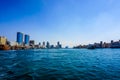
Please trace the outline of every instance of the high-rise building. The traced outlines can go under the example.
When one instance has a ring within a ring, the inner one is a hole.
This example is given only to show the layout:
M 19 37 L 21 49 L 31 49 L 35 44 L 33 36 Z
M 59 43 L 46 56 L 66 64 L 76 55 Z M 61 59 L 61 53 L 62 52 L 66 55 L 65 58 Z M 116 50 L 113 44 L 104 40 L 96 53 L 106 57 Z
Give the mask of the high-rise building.
M 103 43 L 104 42 L 100 41 L 100 48 L 103 48 Z
M 17 39 L 16 43 L 17 41 L 19 45 L 22 45 L 23 43 L 23 33 L 19 32 L 17 32 Z
M 41 43 L 39 41 L 39 46 L 41 46 Z
M 45 42 L 43 42 L 43 46 L 45 46 Z
M 58 40 L 56 48 L 62 48 L 62 46 Z
M 113 42 L 115 41 L 111 40 L 111 44 L 115 43 Z
M 25 35 L 24 40 L 25 45 L 29 45 L 30 36 L 29 35 Z
M 41 44 L 40 41 L 38 45 L 39 47 L 40 48 L 41 48 Z
M 43 48 L 45 48 L 45 42 L 43 42 L 42 47 Z
M 61 45 L 60 44 L 59 40 L 57 43 L 57 46 Z
M 50 43 L 48 41 L 46 44 L 46 48 L 50 48 Z

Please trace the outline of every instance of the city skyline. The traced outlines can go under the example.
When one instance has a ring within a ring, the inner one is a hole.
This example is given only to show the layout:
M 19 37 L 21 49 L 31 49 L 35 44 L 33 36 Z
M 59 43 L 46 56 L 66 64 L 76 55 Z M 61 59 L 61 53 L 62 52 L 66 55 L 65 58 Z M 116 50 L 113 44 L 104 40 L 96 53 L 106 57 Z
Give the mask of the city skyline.
M 32 40 L 35 40 L 36 44 L 37 43 L 45 41 L 48 41 L 53 44 L 57 44 L 55 43 L 59 41 L 61 42 L 63 46 L 69 46 L 71 47 L 75 45 L 82 44 L 86 44 L 103 41 L 108 42 L 111 40 L 119 40 L 120 36 L 120 31 L 119 33 L 120 25 L 120 16 L 119 18 L 120 10 L 119 12 L 120 5 L 120 1 L 118 0 L 91 0 L 93 1 L 87 0 L 83 0 L 85 1 L 79 0 L 45 0 L 47 1 L 41 0 L 0 0 L 0 32 L 1 36 L 5 36 L 11 41 L 15 41 L 16 39 L 16 32 L 21 32 L 26 33 L 30 35 Z

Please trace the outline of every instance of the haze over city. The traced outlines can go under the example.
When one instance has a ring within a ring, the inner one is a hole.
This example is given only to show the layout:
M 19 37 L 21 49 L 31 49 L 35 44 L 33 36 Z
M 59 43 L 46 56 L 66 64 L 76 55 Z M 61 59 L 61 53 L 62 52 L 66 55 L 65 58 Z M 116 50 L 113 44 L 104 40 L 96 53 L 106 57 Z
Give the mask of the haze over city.
M 69 45 L 67 46 L 73 46 L 79 44 L 86 44 L 103 41 L 109 42 L 111 40 L 118 40 L 120 36 L 120 31 L 119 33 L 120 27 L 120 15 L 119 17 L 120 11 L 120 0 L 0 0 L 0 34 L 7 37 L 9 39 L 7 40 L 16 41 L 16 32 L 21 32 L 29 34 L 31 39 L 35 40 L 37 44 L 38 42 L 48 41 L 52 44 L 56 44 L 57 41 L 60 41 L 63 46 Z

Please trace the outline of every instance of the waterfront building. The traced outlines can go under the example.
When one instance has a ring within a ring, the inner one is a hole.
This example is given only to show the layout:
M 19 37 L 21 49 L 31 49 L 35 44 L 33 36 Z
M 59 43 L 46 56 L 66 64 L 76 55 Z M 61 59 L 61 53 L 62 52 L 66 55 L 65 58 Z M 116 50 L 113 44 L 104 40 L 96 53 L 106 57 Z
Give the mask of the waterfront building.
M 18 43 L 14 41 L 10 41 L 9 44 L 11 46 L 18 46 Z
M 46 42 L 43 42 L 42 47 L 42 48 L 46 48 L 45 43 Z
M 78 45 L 76 46 L 72 47 L 76 49 L 83 48 L 83 46 L 82 45 Z
M 0 36 L 0 45 L 6 45 L 7 40 L 4 36 Z
M 111 40 L 111 44 L 115 43 L 113 42 L 115 41 Z
M 94 43 L 94 47 L 97 48 L 101 48 L 101 47 L 100 43 Z
M 34 48 L 39 49 L 40 48 L 39 45 L 40 44 L 34 46 L 36 47 Z
M 43 42 L 43 46 L 45 46 L 45 42 Z
M 58 40 L 56 48 L 62 48 L 62 46 Z
M 89 44 L 87 47 L 87 49 L 95 49 L 96 48 L 94 44 Z
M 50 47 L 51 49 L 55 48 L 54 45 L 51 45 Z
M 15 50 L 19 47 L 17 42 L 15 41 L 10 41 L 8 42 L 11 50 Z
M 120 41 L 116 41 L 116 42 L 111 41 L 111 43 L 110 47 L 113 48 L 120 48 Z
M 60 45 L 60 42 L 58 40 L 57 45 Z
M 64 47 L 67 49 L 70 47 L 66 46 Z
M 41 46 L 41 43 L 39 41 L 39 46 Z
M 46 47 L 46 48 L 50 48 L 50 44 L 47 40 Z
M 103 48 L 103 43 L 104 42 L 100 41 L 100 48 Z
M 35 45 L 35 41 L 34 40 L 30 40 L 29 43 L 30 46 L 34 47 Z
M 110 48 L 111 44 L 112 43 L 108 43 L 104 42 L 103 47 L 104 48 Z
M 30 36 L 29 35 L 25 35 L 24 39 L 24 43 L 25 45 L 29 45 Z
M 19 32 L 17 32 L 17 39 L 16 41 L 19 45 L 23 45 L 23 33 Z
M 7 43 L 7 38 L 3 37 L 5 36 L 0 36 L 0 50 L 9 50 L 10 48 L 8 44 Z
M 120 44 L 120 39 L 119 42 Z
M 39 44 L 39 48 L 41 48 L 41 43 L 39 42 L 38 46 Z

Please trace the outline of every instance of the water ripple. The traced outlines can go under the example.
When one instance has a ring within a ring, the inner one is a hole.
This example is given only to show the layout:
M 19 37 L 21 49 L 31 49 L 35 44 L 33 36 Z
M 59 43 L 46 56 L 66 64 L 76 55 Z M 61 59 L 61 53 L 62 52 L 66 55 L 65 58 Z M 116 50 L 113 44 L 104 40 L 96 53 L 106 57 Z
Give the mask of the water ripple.
M 38 49 L 36 50 L 28 50 L 10 51 L 0 51 L 0 80 L 42 80 L 119 80 L 120 78 L 120 50 L 118 49 L 98 49 L 94 50 L 80 49 Z

